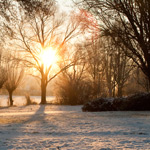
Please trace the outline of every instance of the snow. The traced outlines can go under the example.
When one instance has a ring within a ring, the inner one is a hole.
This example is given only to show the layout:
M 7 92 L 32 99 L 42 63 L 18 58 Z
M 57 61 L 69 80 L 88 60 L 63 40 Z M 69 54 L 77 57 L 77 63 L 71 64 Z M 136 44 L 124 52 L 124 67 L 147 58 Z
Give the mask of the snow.
M 24 106 L 4 108 L 2 106 L 0 109 L 0 150 L 14 149 L 18 149 L 55 150 L 96 150 L 127 149 L 146 150 L 150 149 L 150 112 L 147 111 L 143 112 L 82 112 L 81 109 L 82 106 L 69 106 L 47 105 L 31 105 L 29 106 Z

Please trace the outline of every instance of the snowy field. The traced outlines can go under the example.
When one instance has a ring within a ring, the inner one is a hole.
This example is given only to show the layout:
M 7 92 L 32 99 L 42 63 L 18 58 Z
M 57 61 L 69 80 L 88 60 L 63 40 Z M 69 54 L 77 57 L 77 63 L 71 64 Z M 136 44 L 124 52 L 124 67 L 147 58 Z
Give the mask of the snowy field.
M 9 150 L 24 149 L 28 150 L 32 149 L 37 150 L 112 150 L 123 149 L 142 150 L 150 149 L 150 112 L 81 112 L 81 106 L 71 106 L 41 105 L 32 105 L 30 106 L 23 106 L 7 108 L 0 108 L 0 150 Z

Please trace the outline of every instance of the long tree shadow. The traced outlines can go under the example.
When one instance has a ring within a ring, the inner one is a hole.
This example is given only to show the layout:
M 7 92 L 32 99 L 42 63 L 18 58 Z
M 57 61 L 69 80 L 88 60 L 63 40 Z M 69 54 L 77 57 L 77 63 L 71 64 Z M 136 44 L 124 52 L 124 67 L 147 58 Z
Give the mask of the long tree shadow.
M 3 140 L 0 140 L 0 149 L 10 149 L 20 147 L 21 149 L 20 145 L 23 145 L 25 149 L 37 148 L 36 147 L 36 145 L 40 145 L 39 144 L 38 138 L 41 138 L 49 133 L 47 130 L 53 129 L 54 130 L 57 128 L 53 123 L 52 121 L 48 121 L 46 118 L 47 116 L 50 117 L 45 113 L 45 109 L 46 105 L 39 105 L 39 107 L 32 116 L 32 114 L 27 114 L 26 116 L 25 113 L 22 115 L 13 116 L 10 119 L 11 115 L 7 118 L 14 121 L 11 121 L 5 125 L 3 125 L 0 129 L 0 134 L 1 138 L 3 137 Z M 45 148 L 45 146 L 48 147 L 50 146 L 50 142 L 45 141 L 45 143 L 42 143 L 42 147 Z M 31 108 L 31 113 L 32 113 L 32 106 Z M 14 118 L 15 116 L 15 120 Z M 4 136 L 2 136 L 3 134 Z M 56 147 L 55 149 L 57 149 Z

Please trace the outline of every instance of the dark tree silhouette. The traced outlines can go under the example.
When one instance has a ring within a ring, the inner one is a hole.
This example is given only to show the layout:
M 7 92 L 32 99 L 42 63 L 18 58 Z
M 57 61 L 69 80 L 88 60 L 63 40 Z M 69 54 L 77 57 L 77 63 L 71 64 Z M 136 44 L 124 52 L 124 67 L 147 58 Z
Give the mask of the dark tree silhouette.
M 150 6 L 150 1 L 148 0 L 114 0 L 110 1 L 104 0 L 81 0 L 83 5 L 84 3 L 87 9 L 88 8 L 89 9 L 104 23 L 100 25 L 101 30 L 105 31 L 105 35 L 113 37 L 113 38 L 116 42 L 123 43 L 126 48 L 125 54 L 133 60 L 148 78 L 150 82 Z

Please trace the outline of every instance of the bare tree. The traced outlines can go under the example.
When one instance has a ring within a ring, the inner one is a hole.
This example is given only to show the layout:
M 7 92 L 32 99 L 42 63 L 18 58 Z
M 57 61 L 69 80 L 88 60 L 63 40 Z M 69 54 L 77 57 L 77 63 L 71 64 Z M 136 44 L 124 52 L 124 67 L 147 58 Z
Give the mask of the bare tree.
M 92 41 L 88 42 L 88 43 L 86 42 L 84 46 L 85 56 L 84 58 L 86 62 L 87 68 L 87 74 L 89 75 L 89 79 L 92 85 L 92 94 L 93 98 L 98 98 L 96 97 L 104 96 L 106 94 L 105 89 L 107 89 L 103 87 L 105 87 L 104 74 L 104 70 L 105 70 L 102 64 L 104 57 L 104 50 L 102 49 L 102 45 L 101 40 L 97 38 L 95 40 L 93 37 Z
M 25 59 L 23 60 L 28 67 L 35 68 L 39 73 L 39 75 L 35 74 L 32 74 L 41 80 L 41 104 L 46 104 L 46 87 L 50 81 L 64 70 L 71 66 L 73 63 L 71 62 L 62 68 L 61 68 L 55 73 L 51 73 L 53 67 L 53 63 L 48 65 L 43 62 L 45 58 L 41 55 L 52 55 L 50 54 L 44 54 L 48 48 L 52 48 L 55 52 L 55 55 L 62 57 L 64 55 L 66 48 L 65 46 L 68 42 L 70 40 L 79 34 L 79 31 L 81 34 L 81 30 L 79 30 L 80 22 L 76 22 L 74 16 L 70 17 L 70 21 L 67 17 L 65 21 L 65 16 L 57 13 L 57 8 L 54 1 L 31 1 L 26 2 L 24 1 L 18 0 L 19 6 L 12 3 L 12 7 L 9 7 L 9 11 L 12 18 L 13 16 L 12 24 L 14 24 L 13 26 L 6 26 L 9 31 L 14 33 L 12 35 L 15 40 L 15 44 L 20 51 L 22 51 Z M 53 56 L 49 56 L 51 60 Z M 16 26 L 14 30 L 14 25 Z
M 21 83 L 22 80 L 24 76 L 24 70 L 21 66 L 20 68 L 20 62 L 18 62 L 16 58 L 16 61 L 13 56 L 10 54 L 8 54 L 6 60 L 7 58 L 5 68 L 7 75 L 7 80 L 4 85 L 5 89 L 7 90 L 9 94 L 10 106 L 13 106 L 13 100 L 12 96 L 14 91 L 18 88 Z
M 113 39 L 107 37 L 103 39 L 103 43 L 104 57 L 103 66 L 105 71 L 107 84 L 109 91 L 109 96 L 116 96 L 121 97 L 123 94 L 123 89 L 129 78 L 130 74 L 133 69 L 134 65 L 133 66 L 133 61 L 124 54 L 126 47 L 122 46 L 121 47 L 119 43 L 117 46 L 115 42 L 113 42 Z
M 150 18 L 150 1 L 148 0 L 115 0 L 111 1 L 103 0 L 84 0 L 82 1 L 86 6 L 89 9 L 104 23 L 100 25 L 101 30 L 105 30 L 105 35 L 113 36 L 115 41 L 116 39 L 115 37 L 117 37 L 117 41 L 123 43 L 126 48 L 127 48 L 125 52 L 128 57 L 132 58 L 132 59 L 138 66 L 148 78 L 150 82 Z

